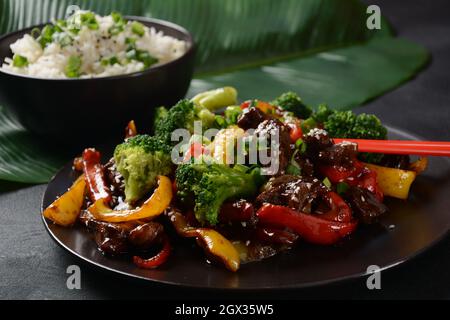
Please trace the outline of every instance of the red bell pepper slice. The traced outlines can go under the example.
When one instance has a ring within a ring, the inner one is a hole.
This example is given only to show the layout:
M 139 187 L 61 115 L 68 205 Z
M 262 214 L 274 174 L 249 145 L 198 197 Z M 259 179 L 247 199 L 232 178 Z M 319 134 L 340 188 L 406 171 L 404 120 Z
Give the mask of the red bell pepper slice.
M 107 186 L 105 178 L 103 166 L 101 164 L 101 153 L 92 148 L 84 149 L 82 156 L 83 162 L 83 170 L 85 177 L 86 184 L 88 187 L 90 197 L 93 202 L 104 198 L 107 203 L 111 201 L 112 198 L 110 188 Z
M 357 186 L 367 190 L 375 194 L 375 195 L 380 202 L 382 202 L 384 197 L 381 188 L 378 186 L 376 172 L 373 171 L 364 166 L 359 160 L 353 159 L 353 166 L 349 168 L 337 166 L 321 166 L 319 169 L 323 175 L 325 175 L 331 182 L 335 184 L 340 182 L 344 182 L 352 186 Z
M 320 214 L 320 218 L 331 221 L 344 222 L 350 222 L 352 219 L 352 212 L 349 206 L 337 193 L 333 192 L 328 192 L 324 197 L 328 204 L 331 210 L 321 215 Z
M 297 121 L 289 123 L 287 123 L 287 125 L 290 129 L 290 138 L 292 143 L 295 143 L 298 139 L 302 138 L 303 133 L 300 124 L 300 123 L 297 119 Z
M 377 173 L 367 168 L 366 167 L 363 175 L 360 179 L 358 183 L 358 186 L 369 191 L 373 193 L 380 202 L 383 202 L 384 196 L 383 192 L 382 191 L 377 182 Z
M 265 204 L 258 210 L 257 215 L 260 222 L 266 225 L 269 225 L 289 228 L 298 234 L 307 241 L 314 244 L 329 245 L 333 244 L 352 233 L 357 228 L 357 221 L 347 222 L 339 222 L 326 220 L 313 215 L 302 213 L 283 206 L 269 204 Z
M 137 135 L 137 131 L 136 126 L 134 120 L 130 120 L 125 129 L 125 139 L 127 139 L 133 137 Z
M 356 185 L 358 182 L 358 177 L 362 174 L 364 167 L 359 161 L 355 160 L 354 159 L 352 167 L 332 166 L 322 166 L 318 169 L 334 184 L 341 182 L 345 182 L 351 185 Z
M 244 101 L 243 104 L 242 102 L 240 106 L 241 110 L 242 110 L 246 109 L 250 107 L 252 103 L 252 100 L 246 100 L 248 101 Z
M 196 158 L 200 156 L 200 155 L 207 154 L 207 152 L 208 150 L 204 148 L 204 147 L 201 143 L 197 142 L 193 142 L 185 154 L 184 159 L 186 161 L 190 160 L 192 157 Z
M 263 101 L 257 100 L 256 104 L 256 108 L 257 108 L 261 111 L 266 114 L 271 114 L 275 113 L 276 109 L 274 106 L 267 102 Z
M 167 236 L 165 236 L 163 241 L 163 246 L 160 252 L 154 256 L 148 259 L 144 259 L 138 256 L 134 256 L 133 258 L 133 262 L 140 268 L 149 269 L 157 268 L 158 267 L 167 261 L 170 255 L 171 249 L 170 241 L 169 240 Z

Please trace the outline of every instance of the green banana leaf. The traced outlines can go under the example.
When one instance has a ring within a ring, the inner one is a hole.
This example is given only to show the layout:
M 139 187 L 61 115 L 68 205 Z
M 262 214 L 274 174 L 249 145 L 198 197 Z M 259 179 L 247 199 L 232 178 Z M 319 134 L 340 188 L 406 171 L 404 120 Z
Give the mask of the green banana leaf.
M 285 91 L 290 90 L 298 92 L 307 104 L 314 106 L 324 102 L 335 108 L 347 109 L 357 106 L 394 88 L 415 75 L 428 60 L 428 53 L 423 47 L 405 40 L 395 38 L 389 25 L 383 18 L 381 30 L 369 30 L 366 26 L 366 6 L 357 0 L 235 0 L 219 1 L 209 0 L 47 0 L 0 0 L 0 34 L 48 21 L 53 18 L 63 18 L 69 5 L 78 5 L 83 9 L 90 9 L 104 15 L 114 10 L 127 15 L 138 15 L 168 20 L 180 24 L 192 32 L 198 45 L 196 75 L 187 96 L 218 86 L 231 85 L 237 88 L 242 100 L 252 98 L 271 99 Z M 58 152 L 43 149 L 4 109 L 0 109 L 0 179 L 32 183 L 45 183 L 64 161 Z

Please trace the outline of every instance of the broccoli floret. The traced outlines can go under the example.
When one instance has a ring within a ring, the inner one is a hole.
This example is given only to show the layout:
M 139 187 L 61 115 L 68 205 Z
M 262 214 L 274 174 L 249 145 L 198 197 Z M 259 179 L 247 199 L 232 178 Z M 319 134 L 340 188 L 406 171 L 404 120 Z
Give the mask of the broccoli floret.
M 316 112 L 313 113 L 312 118 L 314 118 L 315 121 L 319 123 L 323 123 L 328 119 L 330 115 L 332 115 L 335 111 L 331 109 L 325 104 L 320 104 L 317 108 Z
M 387 130 L 381 123 L 380 119 L 374 115 L 364 113 L 357 116 L 355 124 L 352 130 L 352 134 L 353 134 L 355 138 L 366 139 L 373 139 L 382 140 L 387 138 Z
M 156 108 L 153 118 L 153 124 L 152 128 L 155 129 L 157 123 L 158 123 L 167 116 L 168 112 L 167 108 L 163 106 Z
M 216 115 L 204 107 L 195 104 L 188 100 L 185 99 L 180 101 L 165 113 L 161 110 L 159 116 L 156 120 L 154 127 L 155 136 L 168 145 L 172 145 L 176 142 L 171 142 L 171 136 L 173 131 L 180 128 L 184 128 L 188 130 L 192 133 L 194 128 L 194 121 L 202 121 L 203 130 L 210 128 L 214 123 Z
M 218 216 L 221 206 L 226 200 L 241 197 L 247 197 L 255 195 L 261 180 L 258 170 L 253 170 L 249 173 L 242 170 L 241 166 L 232 168 L 226 165 L 220 164 L 192 163 L 180 165 L 176 171 L 177 194 L 180 200 L 184 205 L 193 206 L 196 218 L 199 222 L 214 225 L 218 223 Z
M 115 148 L 114 157 L 117 169 L 124 178 L 125 186 L 125 196 L 127 202 L 132 203 L 138 200 L 147 193 L 155 186 L 158 175 L 166 175 L 172 172 L 171 147 L 167 145 L 158 138 L 147 135 L 138 135 L 128 139 L 123 143 L 119 145 Z
M 356 122 L 356 115 L 351 111 L 339 111 L 341 112 L 336 112 L 329 116 L 327 120 L 323 123 L 325 128 L 328 132 L 331 137 L 342 138 L 354 138 L 352 133 L 352 129 Z
M 304 119 L 310 117 L 312 113 L 312 109 L 304 104 L 301 99 L 296 93 L 292 92 L 286 92 L 281 95 L 270 103 L 273 105 L 278 106 L 285 111 L 291 112 L 297 117 Z
M 386 139 L 387 135 L 387 129 L 382 125 L 380 120 L 374 115 L 364 114 L 356 115 L 351 111 L 337 111 L 330 115 L 324 123 L 324 127 L 332 137 L 343 138 L 368 139 Z

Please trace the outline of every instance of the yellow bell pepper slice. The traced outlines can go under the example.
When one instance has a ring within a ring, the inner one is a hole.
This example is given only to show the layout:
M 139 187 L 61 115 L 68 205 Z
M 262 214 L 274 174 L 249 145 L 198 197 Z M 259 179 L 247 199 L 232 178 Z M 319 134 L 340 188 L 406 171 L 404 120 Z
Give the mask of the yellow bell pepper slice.
M 197 231 L 197 239 L 201 246 L 206 249 L 206 251 L 216 258 L 223 262 L 228 269 L 234 272 L 238 270 L 240 265 L 240 257 L 238 252 L 231 242 L 218 232 L 212 229 L 200 228 Z
M 363 164 L 371 170 L 376 172 L 378 185 L 386 196 L 390 196 L 395 198 L 404 199 L 408 198 L 409 191 L 412 184 L 416 177 L 416 172 L 408 170 L 404 170 L 393 168 L 386 167 L 370 164 Z
M 418 175 L 425 171 L 428 165 L 428 158 L 426 157 L 420 157 L 419 159 L 414 162 L 410 164 L 409 169 L 412 171 L 416 172 Z
M 43 216 L 48 219 L 59 225 L 67 227 L 73 225 L 76 221 L 80 213 L 83 204 L 86 191 L 86 185 L 84 175 L 81 175 L 65 193 L 57 199 L 49 206 L 43 211 Z
M 207 254 L 220 261 L 224 264 L 227 269 L 234 272 L 238 270 L 240 266 L 240 256 L 233 244 L 218 232 L 212 229 L 204 228 L 194 228 L 189 226 L 184 216 L 179 212 L 172 210 L 168 215 L 178 234 L 184 237 L 196 237 L 198 242 L 205 250 Z
M 144 203 L 141 207 L 131 210 L 113 210 L 105 203 L 103 199 L 98 200 L 87 209 L 93 215 L 95 219 L 107 222 L 124 222 L 152 218 L 156 217 L 163 213 L 165 209 L 169 206 L 173 196 L 171 180 L 164 176 L 158 176 L 158 186 L 150 198 L 144 202 Z

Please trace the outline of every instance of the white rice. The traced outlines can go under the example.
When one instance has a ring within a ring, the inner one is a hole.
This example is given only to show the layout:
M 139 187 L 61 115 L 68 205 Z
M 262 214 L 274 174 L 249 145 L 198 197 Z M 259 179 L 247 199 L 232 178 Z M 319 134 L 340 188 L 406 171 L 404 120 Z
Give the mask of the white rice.
M 176 59 L 184 54 L 187 49 L 187 43 L 169 36 L 157 31 L 153 28 L 144 27 L 145 32 L 141 37 L 132 32 L 132 21 L 128 21 L 123 31 L 115 35 L 110 35 L 110 29 L 115 23 L 112 16 L 103 16 L 95 15 L 98 25 L 98 30 L 92 30 L 83 25 L 77 35 L 65 30 L 73 40 L 71 44 L 62 47 L 56 40 L 42 48 L 40 43 L 30 35 L 27 34 L 10 46 L 13 54 L 25 57 L 29 64 L 22 67 L 13 66 L 13 58 L 6 58 L 0 69 L 8 72 L 40 78 L 63 79 L 68 78 L 65 70 L 70 56 L 81 57 L 80 78 L 103 77 L 126 74 L 143 70 L 146 66 L 140 61 L 127 59 L 126 52 L 128 46 L 126 39 L 134 38 L 136 49 L 148 52 L 153 57 L 157 59 L 157 63 L 151 66 L 161 65 Z M 116 57 L 119 62 L 111 65 L 102 64 L 102 60 L 111 58 Z M 81 15 L 87 11 L 78 11 L 75 15 Z

